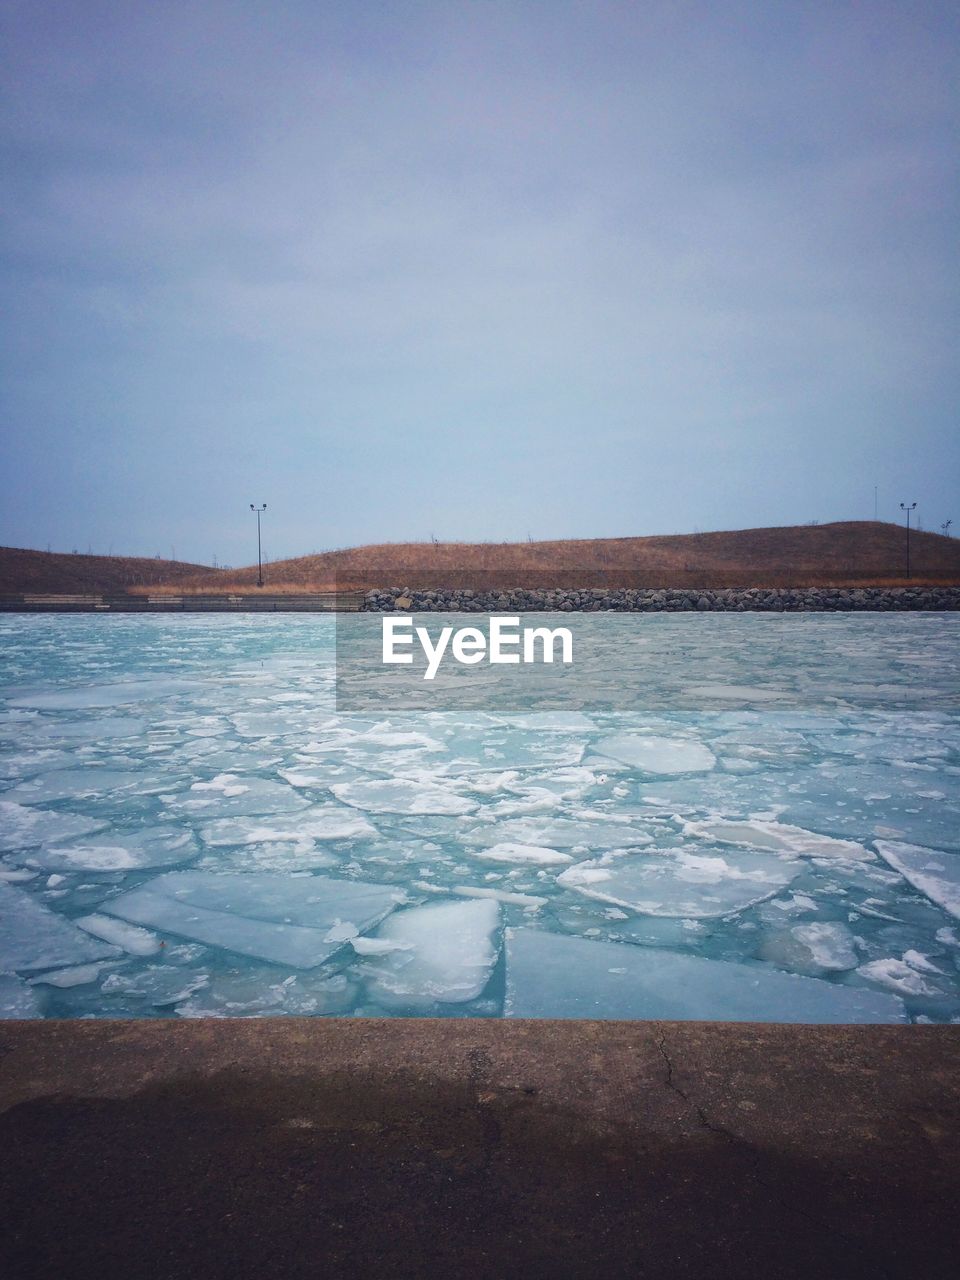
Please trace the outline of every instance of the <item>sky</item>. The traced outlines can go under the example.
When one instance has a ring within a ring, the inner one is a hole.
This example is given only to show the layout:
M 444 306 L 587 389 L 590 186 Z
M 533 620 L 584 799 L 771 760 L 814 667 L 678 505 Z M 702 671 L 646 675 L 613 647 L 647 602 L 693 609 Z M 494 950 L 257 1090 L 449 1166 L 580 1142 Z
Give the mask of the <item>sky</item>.
M 257 555 L 251 502 L 264 503 L 264 552 L 272 558 L 370 542 L 624 536 L 866 518 L 895 519 L 907 500 L 927 530 L 960 516 L 957 345 L 958 65 L 960 8 L 951 2 L 534 0 L 186 2 L 4 0 L 1 129 L 6 192 L 0 237 L 1 544 L 246 564 Z

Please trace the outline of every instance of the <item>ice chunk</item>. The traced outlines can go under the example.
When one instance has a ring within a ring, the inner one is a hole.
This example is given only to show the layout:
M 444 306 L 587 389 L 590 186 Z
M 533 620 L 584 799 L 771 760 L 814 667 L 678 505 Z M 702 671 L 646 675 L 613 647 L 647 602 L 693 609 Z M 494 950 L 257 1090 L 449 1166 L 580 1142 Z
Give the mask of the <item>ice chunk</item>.
M 134 791 L 145 792 L 163 790 L 163 781 L 138 772 L 100 769 L 92 766 L 84 768 L 48 771 L 20 784 L 5 793 L 7 800 L 23 804 L 40 804 L 65 800 L 96 798 Z
M 438 903 L 397 912 L 380 926 L 376 939 L 402 944 L 403 948 L 364 962 L 362 972 L 369 982 L 372 996 L 389 1007 L 416 1007 L 434 1003 L 463 1003 L 478 997 L 489 981 L 499 951 L 492 938 L 499 925 L 499 908 L 494 900 L 478 900 L 465 902 Z
M 772 930 L 762 939 L 759 957 L 791 971 L 813 975 L 831 971 L 846 971 L 857 967 L 858 962 L 853 935 L 846 925 L 838 922 L 811 922 L 779 930 Z
M 595 821 L 587 819 L 553 818 L 520 818 L 475 827 L 463 833 L 462 839 L 468 844 L 492 847 L 508 843 L 563 849 L 581 847 L 593 850 L 649 845 L 653 839 L 647 831 L 629 822 L 616 821 L 614 816 L 604 813 Z
M 131 955 L 145 956 L 154 954 L 160 950 L 160 940 L 150 931 L 109 916 L 96 913 L 87 916 L 75 918 L 74 923 L 86 932 L 116 946 Z
M 901 1000 L 886 994 L 758 967 L 621 943 L 596 942 L 528 929 L 506 930 L 506 1017 L 696 1020 L 814 1023 L 893 1023 L 907 1021 Z
M 113 974 L 104 980 L 100 990 L 106 995 L 121 994 L 134 997 L 156 1007 L 163 1007 L 176 1004 L 209 985 L 209 975 L 175 967 L 158 965 L 134 974 Z
M 892 958 L 885 958 L 870 962 L 859 967 L 857 973 L 871 981 L 887 987 L 901 994 L 914 997 L 936 997 L 945 995 L 944 990 L 926 979 L 905 961 Z
M 701 743 L 696 741 L 653 736 L 636 736 L 623 734 L 605 738 L 595 745 L 597 752 L 646 773 L 659 776 L 668 776 L 709 771 L 715 767 L 716 759 L 712 751 Z
M 377 831 L 360 813 L 343 806 L 331 804 L 314 806 L 294 815 L 278 815 L 264 818 L 224 819 L 208 823 L 201 828 L 200 835 L 206 845 L 212 847 L 268 843 L 299 842 L 305 840 L 338 841 L 377 836 Z
M 557 877 L 557 884 L 586 896 L 649 915 L 694 919 L 723 916 L 770 898 L 794 879 L 801 865 L 776 856 L 728 851 L 699 852 L 680 847 L 624 857 L 614 854 L 572 866 Z
M 0 882 L 0 969 L 27 972 L 72 966 L 119 955 L 116 948 L 91 937 L 65 918 L 56 914 L 38 902 L 25 891 Z
M 102 911 L 141 924 L 254 957 L 299 968 L 311 968 L 320 964 L 341 946 L 344 940 L 329 936 L 334 927 L 348 922 L 358 933 L 370 928 L 391 912 L 403 896 L 390 886 L 309 876 L 297 879 L 269 873 L 229 874 L 187 871 L 167 873 L 132 891 L 102 904 Z
M 394 778 L 341 783 L 331 786 L 332 793 L 341 801 L 361 810 L 377 813 L 434 814 L 463 814 L 471 812 L 477 807 L 476 802 L 458 794 L 449 788 L 406 779 Z
M 741 822 L 716 820 L 686 822 L 683 828 L 684 834 L 720 843 L 787 852 L 792 855 L 853 860 L 873 860 L 874 855 L 860 844 L 849 840 L 838 839 L 784 823 L 754 819 Z
M 572 855 L 546 847 L 513 843 L 499 843 L 487 849 L 478 851 L 475 856 L 484 860 L 514 864 L 521 863 L 529 863 L 542 865 L 567 864 L 574 861 Z
M 267 814 L 284 814 L 307 809 L 309 802 L 288 784 L 254 776 L 239 778 L 224 773 L 207 782 L 194 783 L 188 792 L 162 797 L 170 811 L 191 818 L 225 818 Z
M 177 864 L 197 856 L 198 847 L 191 833 L 169 826 L 159 826 L 128 833 L 116 832 L 67 844 L 46 845 L 28 858 L 29 865 L 65 871 L 109 872 L 159 867 Z
M 51 811 L 24 806 L 0 799 L 0 850 L 14 850 L 34 847 L 44 843 L 70 839 L 100 830 L 108 826 L 107 822 L 69 813 Z
M 883 859 L 903 876 L 912 886 L 925 895 L 951 915 L 960 919 L 960 855 L 909 844 L 883 840 L 877 840 L 873 843 Z
M 34 1019 L 42 1016 L 35 994 L 30 985 L 10 973 L 0 973 L 0 1019 L 13 1020 Z
M 101 962 L 85 965 L 77 966 L 45 973 L 38 977 L 31 979 L 32 985 L 49 985 L 64 989 L 95 983 L 103 966 Z

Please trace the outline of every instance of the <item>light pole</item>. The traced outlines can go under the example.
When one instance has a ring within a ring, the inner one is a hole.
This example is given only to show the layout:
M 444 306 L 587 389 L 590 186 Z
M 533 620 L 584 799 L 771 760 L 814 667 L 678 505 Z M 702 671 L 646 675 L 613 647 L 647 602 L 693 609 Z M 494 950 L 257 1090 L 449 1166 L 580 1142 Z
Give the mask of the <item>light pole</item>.
M 906 542 L 907 578 L 909 579 L 911 575 L 910 566 L 910 514 L 916 507 L 918 503 L 907 504 L 900 502 L 900 508 L 906 512 L 906 523 L 907 537 Z
M 258 554 L 258 587 L 263 587 L 261 544 L 261 513 L 266 510 L 266 502 L 259 507 L 254 504 L 250 504 L 250 509 L 256 512 L 257 518 Z
M 945 536 L 949 536 L 949 529 L 953 522 L 950 518 L 946 521 L 941 526 L 941 533 Z

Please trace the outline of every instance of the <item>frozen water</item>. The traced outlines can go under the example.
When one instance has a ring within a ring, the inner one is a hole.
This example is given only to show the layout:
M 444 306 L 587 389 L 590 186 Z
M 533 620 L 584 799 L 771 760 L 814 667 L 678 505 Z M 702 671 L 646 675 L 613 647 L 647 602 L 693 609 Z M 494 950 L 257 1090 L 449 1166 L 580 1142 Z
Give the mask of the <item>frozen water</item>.
M 854 943 L 854 937 L 849 928 L 841 922 L 814 922 L 792 926 L 781 930 L 771 930 L 764 938 L 759 951 L 760 958 L 771 962 L 781 969 L 812 975 L 833 971 L 846 971 L 856 968 L 859 962 Z
M 274 874 L 223 874 L 189 871 L 167 873 L 134 890 L 104 903 L 103 910 L 122 919 L 255 957 L 304 969 L 321 964 L 349 938 L 372 927 L 397 905 L 403 895 L 385 885 L 334 880 L 316 876 L 304 881 Z
M 499 927 L 499 911 L 495 900 L 476 900 L 467 902 L 441 903 L 398 911 L 381 925 L 376 937 L 378 941 L 396 944 L 395 948 L 364 962 L 362 969 L 374 999 L 387 1006 L 415 1007 L 435 1003 L 465 1003 L 482 994 L 491 976 L 499 948 L 492 940 Z
M 98 831 L 109 824 L 104 820 L 100 820 L 61 811 L 50 811 L 31 808 L 7 801 L 0 801 L 0 850 L 28 849 L 49 841 L 64 840 Z
M 655 736 L 618 735 L 599 740 L 595 748 L 599 753 L 648 774 L 660 776 L 705 772 L 714 768 L 717 760 L 712 751 L 701 743 Z
M 71 966 L 118 955 L 116 948 L 85 933 L 67 919 L 44 906 L 25 891 L 5 883 L 0 883 L 0 971 L 30 972 Z
M 688 822 L 684 824 L 684 834 L 700 837 L 721 843 L 780 851 L 796 856 L 869 860 L 875 857 L 870 851 L 853 841 L 837 839 L 783 823 L 752 819 L 741 823 L 720 821 Z
M 31 986 L 13 974 L 0 972 L 0 1019 L 28 1019 L 41 1017 L 41 1011 L 35 994 Z
M 902 874 L 907 881 L 954 917 L 960 919 L 960 855 L 948 853 L 907 844 L 881 840 L 876 842 L 877 849 L 886 862 Z
M 160 940 L 148 930 L 105 915 L 95 913 L 87 916 L 75 918 L 74 923 L 86 932 L 116 946 L 131 955 L 144 956 L 156 954 L 160 949 Z
M 27 856 L 28 865 L 64 871 L 110 872 L 152 868 L 177 864 L 197 856 L 198 846 L 191 833 L 166 826 L 149 828 L 137 831 L 104 833 L 65 844 L 48 844 Z
M 581 894 L 647 915 L 688 918 L 725 916 L 770 898 L 794 879 L 800 869 L 797 863 L 769 855 L 681 847 L 625 857 L 615 854 L 577 864 L 557 876 L 557 884 Z
M 506 1016 L 514 1017 L 808 1022 L 813 1023 L 892 1023 L 906 1020 L 902 1001 L 891 996 L 755 966 L 730 963 L 646 947 L 592 941 L 525 929 L 509 929 L 506 933 Z
M 512 945 L 513 977 L 494 922 L 562 945 L 572 1007 L 644 1012 L 701 989 L 704 1017 L 747 1016 L 733 995 L 745 982 L 760 1016 L 860 1019 L 869 1011 L 960 1023 L 960 708 L 955 675 L 960 648 L 960 615 L 595 615 L 564 615 L 575 632 L 575 664 L 542 696 L 469 707 L 459 677 L 430 692 L 422 710 L 402 710 L 375 689 L 369 706 L 346 713 L 335 705 L 335 619 L 319 615 L 0 616 L 0 892 L 0 968 L 13 969 L 10 1004 L 49 1017 L 372 1015 L 500 1016 L 508 988 L 533 1001 L 521 943 Z M 545 958 L 543 1009 L 559 999 Z M 658 977 L 658 1005 L 634 971 Z
M 478 807 L 475 802 L 446 787 L 424 785 L 411 780 L 393 778 L 335 784 L 330 789 L 342 802 L 372 813 L 435 814 L 466 814 Z

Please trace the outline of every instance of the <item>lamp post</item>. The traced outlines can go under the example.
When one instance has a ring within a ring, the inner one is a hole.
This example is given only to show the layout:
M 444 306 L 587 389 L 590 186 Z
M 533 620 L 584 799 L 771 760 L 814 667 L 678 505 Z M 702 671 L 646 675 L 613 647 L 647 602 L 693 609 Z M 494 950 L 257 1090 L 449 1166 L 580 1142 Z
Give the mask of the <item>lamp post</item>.
M 907 504 L 900 502 L 900 508 L 906 512 L 906 523 L 907 537 L 906 542 L 907 578 L 909 579 L 911 575 L 910 566 L 910 514 L 916 507 L 918 503 Z
M 945 536 L 949 536 L 949 529 L 953 522 L 950 518 L 941 525 L 941 533 Z
M 257 518 L 258 558 L 258 587 L 263 587 L 261 544 L 261 514 L 266 508 L 266 502 L 257 507 L 255 504 L 250 504 L 250 510 L 256 512 Z

